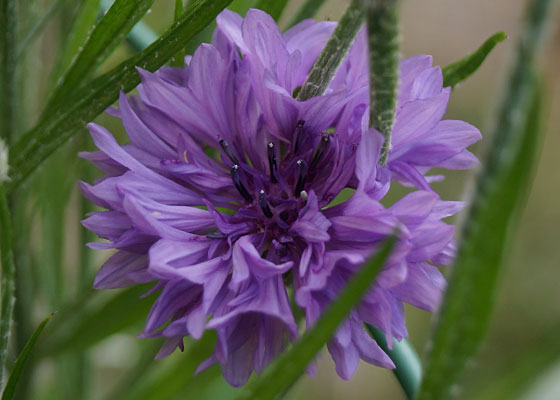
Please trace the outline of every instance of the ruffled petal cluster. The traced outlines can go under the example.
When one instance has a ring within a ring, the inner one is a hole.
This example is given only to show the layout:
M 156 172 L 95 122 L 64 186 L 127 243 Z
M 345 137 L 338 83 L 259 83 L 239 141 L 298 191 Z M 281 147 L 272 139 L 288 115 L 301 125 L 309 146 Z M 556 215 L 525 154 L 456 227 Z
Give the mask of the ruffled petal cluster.
M 104 171 L 104 177 L 92 184 L 80 183 L 83 195 L 106 211 L 92 213 L 82 224 L 105 241 L 90 244 L 92 248 L 116 250 L 99 271 L 94 287 L 106 289 L 151 282 L 159 295 L 147 318 L 143 337 L 166 337 L 159 358 L 183 346 L 184 337 L 200 338 L 206 329 L 216 330 L 218 338 L 214 354 L 200 368 L 219 363 L 229 384 L 242 386 L 253 372 L 260 372 L 304 329 L 311 327 L 353 274 L 390 234 L 399 229 L 399 242 L 375 284 L 327 344 L 339 375 L 348 380 L 361 360 L 390 369 L 394 364 L 362 327 L 366 322 L 384 331 L 390 344 L 407 336 L 403 302 L 432 312 L 437 308 L 445 282 L 437 267 L 452 262 L 454 228 L 441 220 L 459 211 L 463 203 L 442 201 L 429 185 L 434 178 L 425 175 L 431 167 L 458 169 L 471 168 L 477 160 L 465 148 L 480 138 L 480 132 L 463 121 L 442 121 L 450 91 L 442 86 L 441 69 L 432 66 L 430 56 L 418 56 L 403 60 L 396 121 L 388 166 L 378 166 L 382 135 L 368 128 L 368 71 L 365 35 L 360 34 L 325 95 L 299 102 L 295 97 L 336 24 L 306 20 L 282 34 L 270 15 L 251 9 L 244 19 L 230 11 L 222 12 L 211 44 L 202 44 L 182 68 L 165 67 L 154 73 L 138 69 L 142 80 L 135 96 L 120 95 L 119 106 L 108 111 L 122 121 L 130 142 L 121 146 L 105 128 L 95 124 L 88 125 L 98 151 L 80 154 Z M 380 204 L 393 180 L 418 188 L 389 207 Z M 293 309 L 300 308 L 306 316 L 303 323 L 295 319 Z M 346 202 L 336 199 L 344 189 L 353 193 Z

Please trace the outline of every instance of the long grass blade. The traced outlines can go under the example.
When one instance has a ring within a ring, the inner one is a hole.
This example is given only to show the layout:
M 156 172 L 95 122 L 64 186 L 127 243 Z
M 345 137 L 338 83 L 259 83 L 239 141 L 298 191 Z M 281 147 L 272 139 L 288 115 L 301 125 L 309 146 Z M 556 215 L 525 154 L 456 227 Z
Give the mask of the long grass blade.
M 13 313 L 15 301 L 15 270 L 13 250 L 12 223 L 8 205 L 7 197 L 2 183 L 0 180 L 0 257 L 2 277 L 0 286 L 1 288 L 1 304 L 0 327 L 0 354 L 1 384 L 3 388 L 7 361 L 9 340 L 13 322 Z
M 17 30 L 16 17 L 16 0 L 0 0 L 0 101 L 0 138 L 4 139 L 7 145 L 10 145 L 11 140 L 15 133 L 16 125 L 17 98 L 16 95 L 16 34 Z
M 539 133 L 525 127 L 532 122 L 529 117 L 536 94 L 534 74 L 535 58 L 541 42 L 547 15 L 553 0 L 535 0 L 530 3 L 525 27 L 519 45 L 513 71 L 500 109 L 491 147 L 477 182 L 473 200 L 464 225 L 456 261 L 433 337 L 433 342 L 419 396 L 421 400 L 449 398 L 450 389 L 458 380 L 468 360 L 474 355 L 482 340 L 487 329 L 499 273 L 510 236 L 516 224 L 520 208 L 524 204 L 536 159 L 536 150 L 539 139 Z
M 153 4 L 154 0 L 141 0 L 137 1 L 121 0 L 116 0 L 104 16 L 94 28 L 85 44 L 68 70 L 57 84 L 47 106 L 46 111 L 50 112 L 64 106 L 73 97 L 68 95 L 81 85 L 84 81 L 114 50 L 123 40 L 136 23 L 143 17 Z
M 324 4 L 325 0 L 306 0 L 304 4 L 300 8 L 296 15 L 291 21 L 289 25 L 290 27 L 306 19 L 313 17 L 321 7 Z
M 11 155 L 13 170 L 12 179 L 7 189 L 11 190 L 19 184 L 51 154 L 81 128 L 101 113 L 117 99 L 120 90 L 127 92 L 136 87 L 140 80 L 136 67 L 154 71 L 163 65 L 184 46 L 184 44 L 211 22 L 232 0 L 198 0 L 171 28 L 149 47 L 75 92 L 68 106 L 42 118 L 36 126 L 24 134 L 14 145 L 11 150 Z
M 10 377 L 2 394 L 2 400 L 11 400 L 15 394 L 17 384 L 25 366 L 38 339 L 46 325 L 54 314 L 52 314 L 44 319 L 36 329 L 26 344 L 18 357 L 14 366 L 11 372 Z
M 287 4 L 288 0 L 259 0 L 256 5 L 255 8 L 262 10 L 266 12 L 270 15 L 276 20 L 278 20 Z

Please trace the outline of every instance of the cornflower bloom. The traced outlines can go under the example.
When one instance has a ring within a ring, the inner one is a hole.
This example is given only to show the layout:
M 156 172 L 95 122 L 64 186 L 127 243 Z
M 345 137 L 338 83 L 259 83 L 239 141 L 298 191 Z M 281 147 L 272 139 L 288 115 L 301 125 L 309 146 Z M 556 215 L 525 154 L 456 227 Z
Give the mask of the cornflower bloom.
M 153 290 L 159 292 L 141 336 L 168 338 L 157 357 L 164 357 L 182 345 L 184 337 L 200 338 L 206 329 L 216 330 L 218 338 L 214 354 L 198 369 L 220 362 L 225 379 L 234 386 L 244 385 L 251 373 L 263 370 L 299 333 L 293 310 L 297 307 L 304 311 L 306 327 L 310 328 L 351 276 L 390 234 L 399 228 L 399 242 L 375 284 L 327 344 L 340 376 L 348 380 L 361 360 L 387 368 L 394 367 L 392 361 L 363 329 L 364 322 L 382 329 L 390 343 L 406 336 L 403 301 L 433 312 L 446 283 L 435 265 L 446 265 L 452 260 L 454 228 L 441 220 L 456 213 L 463 204 L 439 200 L 424 175 L 430 166 L 457 168 L 463 158 L 474 164 L 464 148 L 480 135 L 476 129 L 459 121 L 440 121 L 450 92 L 441 87 L 441 70 L 432 68 L 429 56 L 413 57 L 402 62 L 399 108 L 388 166 L 377 165 L 382 137 L 368 128 L 367 61 L 364 37 L 362 33 L 325 94 L 302 102 L 294 98 L 336 24 L 306 20 L 282 34 L 271 17 L 259 10 L 250 10 L 244 19 L 229 10 L 219 14 L 212 43 L 201 45 L 183 68 L 164 67 L 155 73 L 139 70 L 142 79 L 137 96 L 120 95 L 119 108 L 108 111 L 121 119 L 131 143 L 120 145 L 101 125 L 88 125 L 98 151 L 81 154 L 106 174 L 92 186 L 81 182 L 83 195 L 107 211 L 92 213 L 82 224 L 107 241 L 90 244 L 95 249 L 118 249 L 103 266 L 95 279 L 95 287 L 102 290 L 155 281 Z M 420 187 L 388 208 L 379 203 L 389 189 L 391 178 Z M 354 193 L 347 201 L 333 201 L 345 188 Z

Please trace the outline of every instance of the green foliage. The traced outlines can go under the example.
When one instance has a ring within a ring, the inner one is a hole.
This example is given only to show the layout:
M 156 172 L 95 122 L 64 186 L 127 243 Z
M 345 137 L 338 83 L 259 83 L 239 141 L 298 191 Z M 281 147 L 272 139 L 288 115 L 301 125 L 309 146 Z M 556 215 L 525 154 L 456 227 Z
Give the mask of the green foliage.
M 375 278 L 384 265 L 396 241 L 396 237 L 392 236 L 378 249 L 376 253 L 349 281 L 338 296 L 325 311 L 315 325 L 304 333 L 302 337 L 290 349 L 285 351 L 255 380 L 244 387 L 237 400 L 261 400 L 278 398 L 290 388 L 304 372 L 313 359 L 360 300 L 373 283 Z
M 500 31 L 495 33 L 482 44 L 476 51 L 460 60 L 448 65 L 442 69 L 444 84 L 444 88 L 449 86 L 453 87 L 467 78 L 477 70 L 489 54 L 497 44 L 505 40 L 507 36 L 504 32 Z
M 279 19 L 288 1 L 286 0 L 259 0 L 256 4 L 255 8 L 262 10 L 266 12 L 270 15 L 276 20 Z
M 59 57 L 57 65 L 54 70 L 57 78 L 65 72 L 71 64 L 73 59 L 74 59 L 86 42 L 96 20 L 99 12 L 100 0 L 85 0 L 80 3 L 77 15 L 70 32 L 64 44 L 62 53 Z
M 2 400 L 11 400 L 15 394 L 17 384 L 22 374 L 24 368 L 39 337 L 49 320 L 55 314 L 52 314 L 44 319 L 37 328 L 29 339 L 22 351 L 18 357 L 12 370 L 10 376 L 2 394 Z
M 9 145 L 15 132 L 16 122 L 16 73 L 15 69 L 16 65 L 16 34 L 17 30 L 16 19 L 16 0 L 0 0 L 0 106 L 0 138 L 4 138 L 6 143 Z
M 184 65 L 184 58 L 185 54 L 184 49 L 181 49 L 173 58 L 171 61 L 171 65 L 174 66 L 179 67 Z M 175 22 L 179 20 L 181 16 L 184 12 L 184 9 L 183 0 L 175 0 L 174 20 Z
M 78 52 L 76 57 L 67 71 L 58 83 L 49 102 L 45 112 L 55 112 L 58 108 L 62 108 L 72 100 L 71 93 L 81 86 L 84 81 L 114 50 L 122 41 L 135 24 L 142 18 L 152 5 L 155 0 L 142 0 L 133 2 L 126 0 L 116 0 L 104 16 L 95 27 L 89 36 L 81 51 Z
M 520 42 L 516 60 L 507 91 L 501 106 L 491 146 L 477 183 L 472 204 L 463 227 L 457 257 L 433 338 L 433 342 L 419 396 L 420 400 L 448 398 L 452 386 L 456 383 L 469 359 L 474 355 L 486 331 L 494 298 L 498 276 L 511 234 L 516 225 L 518 213 L 526 198 L 536 157 L 536 150 L 540 132 L 534 129 L 538 114 L 535 109 L 538 102 L 533 69 L 537 49 L 541 40 L 547 13 L 552 0 L 535 0 L 531 5 L 523 38 Z
M 295 16 L 291 21 L 289 25 L 290 27 L 304 20 L 309 18 L 313 18 L 313 17 L 323 4 L 324 4 L 325 0 L 306 0 L 304 4 L 300 8 L 298 12 Z
M 2 276 L 0 285 L 1 287 L 1 304 L 0 327 L 0 367 L 1 383 L 3 386 L 7 359 L 8 349 L 10 334 L 13 322 L 13 314 L 15 298 L 14 296 L 15 286 L 15 271 L 13 251 L 12 223 L 8 204 L 8 200 L 2 183 L 0 180 L 0 259 Z
M 189 9 L 175 24 L 154 43 L 146 49 L 121 64 L 110 71 L 77 90 L 68 102 L 68 106 L 61 109 L 54 108 L 55 112 L 50 113 L 40 120 L 35 127 L 24 134 L 14 145 L 11 149 L 11 158 L 13 166 L 12 180 L 8 188 L 12 189 L 19 184 L 41 163 L 85 124 L 101 113 L 117 99 L 120 90 L 127 92 L 133 89 L 140 81 L 136 68 L 139 67 L 150 71 L 154 71 L 163 65 L 184 46 L 185 42 L 202 30 L 223 8 L 229 4 L 232 0 L 197 0 Z
M 124 393 L 118 400 L 149 400 L 153 399 L 164 400 L 171 400 L 180 392 L 187 389 L 199 364 L 210 356 L 213 352 L 216 341 L 216 336 L 215 332 L 209 331 L 200 339 L 196 341 L 189 341 L 186 346 L 186 354 L 178 354 L 174 356 L 172 361 L 167 363 L 156 371 L 148 376 Z M 164 361 L 155 361 L 161 363 Z
M 139 298 L 149 290 L 149 285 L 140 285 L 128 289 L 120 290 L 118 294 L 98 304 L 93 297 L 85 298 L 84 304 L 76 303 L 68 310 L 62 310 L 56 324 L 44 335 L 39 355 L 42 357 L 62 354 L 66 352 L 86 349 L 116 333 L 135 325 L 146 318 L 153 302 L 154 294 L 143 299 Z M 74 314 L 79 310 L 79 315 Z
M 297 96 L 297 100 L 304 101 L 324 93 L 328 87 L 340 65 L 345 58 L 363 22 L 363 14 L 360 6 L 353 2 L 348 7 L 318 58 L 309 74 L 307 79 Z

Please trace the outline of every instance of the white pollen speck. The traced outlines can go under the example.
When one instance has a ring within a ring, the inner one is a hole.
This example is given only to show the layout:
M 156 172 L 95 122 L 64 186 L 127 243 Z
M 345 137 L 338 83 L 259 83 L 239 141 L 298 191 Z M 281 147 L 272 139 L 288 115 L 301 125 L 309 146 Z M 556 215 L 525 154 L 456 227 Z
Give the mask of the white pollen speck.
M 0 139 L 0 182 L 6 182 L 10 180 L 9 176 L 8 175 L 9 168 L 8 159 L 8 149 L 6 145 L 2 139 Z
M 308 197 L 308 195 L 306 191 L 304 190 L 300 192 L 300 196 L 304 202 L 307 201 Z
M 158 216 L 163 215 L 158 211 L 153 211 L 151 214 L 154 216 Z

